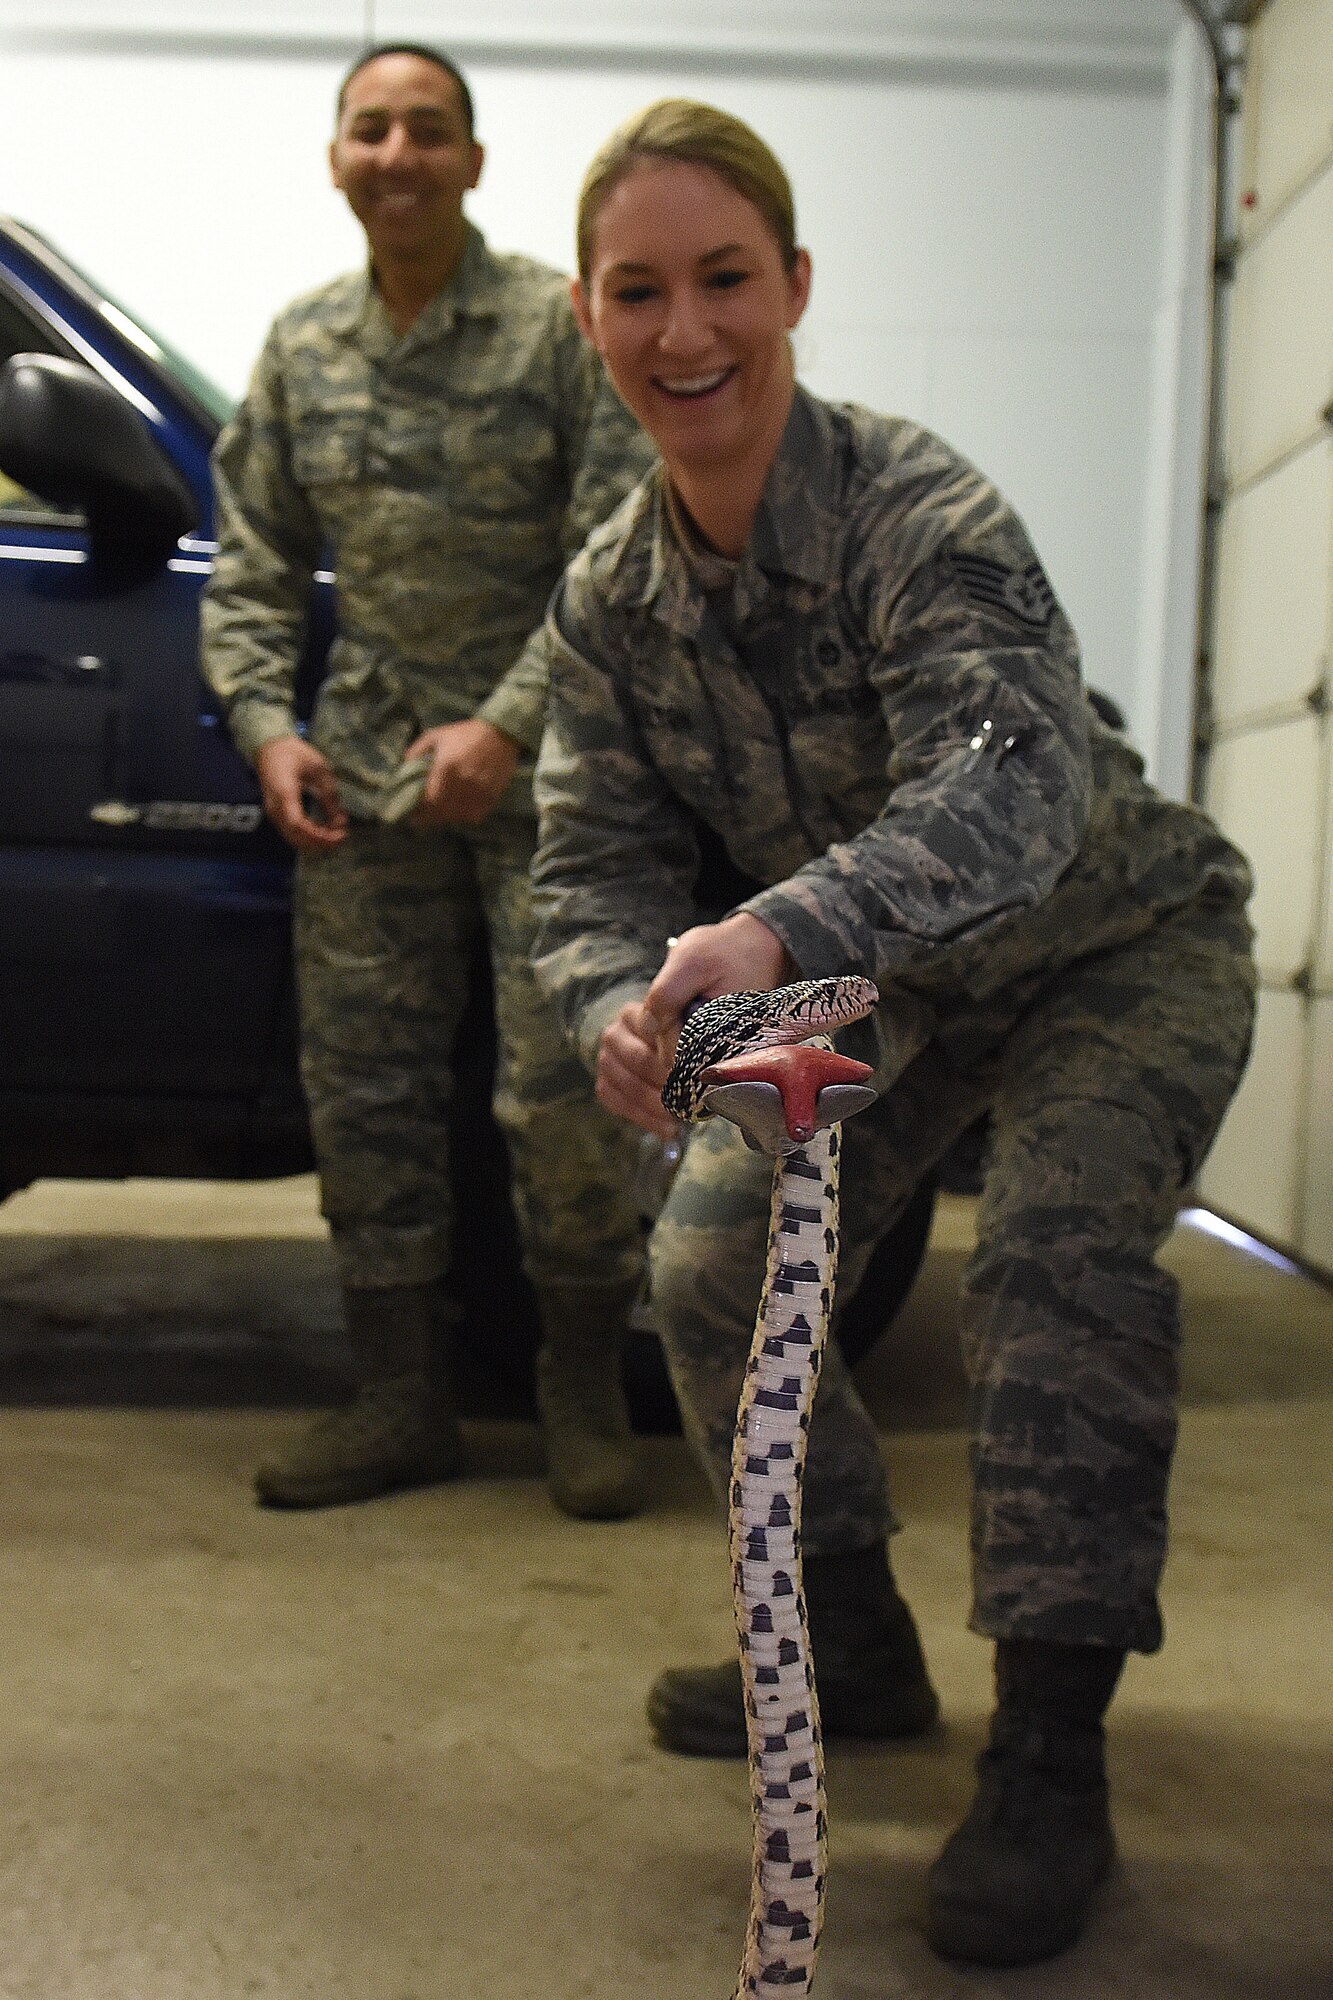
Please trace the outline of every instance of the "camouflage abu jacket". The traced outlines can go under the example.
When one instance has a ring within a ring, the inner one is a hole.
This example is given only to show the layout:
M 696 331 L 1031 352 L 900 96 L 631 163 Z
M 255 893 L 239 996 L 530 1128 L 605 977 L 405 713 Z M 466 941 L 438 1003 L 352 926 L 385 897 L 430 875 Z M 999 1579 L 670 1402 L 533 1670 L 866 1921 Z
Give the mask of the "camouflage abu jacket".
M 535 751 L 545 702 L 545 656 L 531 641 L 564 563 L 652 461 L 652 449 L 614 394 L 574 324 L 565 276 L 523 256 L 494 254 L 471 226 L 460 270 L 404 336 L 396 333 L 367 272 L 345 276 L 285 308 L 270 331 L 245 401 L 215 449 L 219 552 L 204 604 L 202 665 L 245 756 L 294 728 L 293 681 L 303 644 L 311 576 L 326 548 L 337 576 L 337 630 L 310 735 L 334 765 L 348 810 L 367 817 L 397 817 L 414 803 L 418 785 L 402 784 L 402 751 L 425 728 L 479 714 Z
M 535 870 L 539 975 L 589 1058 L 608 1019 L 649 985 L 671 936 L 692 923 L 698 819 L 715 829 L 738 867 L 768 887 L 744 904 L 781 938 L 804 976 L 868 971 L 890 998 L 881 1032 L 918 1045 L 942 1011 L 959 1015 L 1143 929 L 1201 894 L 1244 903 L 1248 867 L 1200 811 L 1162 799 L 1143 779 L 1141 759 L 1093 714 L 1081 685 L 1077 642 L 1019 520 L 994 487 L 944 442 L 911 422 L 820 401 L 799 388 L 745 557 L 733 566 L 684 546 L 660 468 L 642 483 L 566 572 L 548 624 L 552 693 L 536 785 L 541 827 Z M 896 1035 L 886 1018 L 897 995 L 903 1025 Z

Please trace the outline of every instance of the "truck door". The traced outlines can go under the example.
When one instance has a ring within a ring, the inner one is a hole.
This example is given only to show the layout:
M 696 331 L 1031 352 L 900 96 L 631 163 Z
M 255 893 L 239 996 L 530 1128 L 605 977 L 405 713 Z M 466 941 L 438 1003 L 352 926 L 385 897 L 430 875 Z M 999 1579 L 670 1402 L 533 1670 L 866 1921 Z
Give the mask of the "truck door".
M 0 1090 L 79 1095 L 255 1095 L 263 1080 L 288 973 L 287 862 L 265 830 L 252 777 L 221 735 L 197 673 L 197 601 L 208 566 L 208 546 L 186 540 L 146 577 L 110 579 L 92 561 L 87 522 L 26 490 L 0 468 Z M 0 365 L 13 353 L 60 352 L 60 341 L 0 274 Z

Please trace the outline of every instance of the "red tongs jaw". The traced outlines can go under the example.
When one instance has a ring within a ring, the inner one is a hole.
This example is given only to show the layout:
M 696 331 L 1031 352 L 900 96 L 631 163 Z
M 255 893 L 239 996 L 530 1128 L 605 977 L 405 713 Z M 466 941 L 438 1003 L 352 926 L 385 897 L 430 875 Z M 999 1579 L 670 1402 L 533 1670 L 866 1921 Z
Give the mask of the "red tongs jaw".
M 820 1092 L 829 1085 L 867 1085 L 874 1071 L 871 1066 L 833 1050 L 806 1043 L 797 1043 L 760 1048 L 708 1067 L 700 1079 L 702 1090 L 728 1084 L 768 1084 L 780 1093 L 787 1133 L 794 1142 L 804 1145 L 827 1120 L 819 1117 L 818 1100 Z

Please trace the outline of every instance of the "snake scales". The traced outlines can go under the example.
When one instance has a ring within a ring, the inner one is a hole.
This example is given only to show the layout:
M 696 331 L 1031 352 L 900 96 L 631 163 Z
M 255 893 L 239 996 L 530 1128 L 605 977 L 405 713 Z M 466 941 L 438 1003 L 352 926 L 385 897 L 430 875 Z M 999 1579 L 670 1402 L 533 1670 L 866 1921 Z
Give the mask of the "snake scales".
M 810 1412 L 829 1323 L 838 1252 L 839 1121 L 870 1101 L 869 1069 L 835 1053 L 824 1032 L 865 1016 L 879 997 L 869 979 L 849 977 L 804 982 L 765 993 L 730 994 L 701 1004 L 688 1014 L 662 1098 L 667 1109 L 685 1121 L 722 1114 L 740 1125 L 750 1145 L 775 1157 L 766 1275 L 737 1413 L 728 1514 L 736 1620 L 745 1693 L 754 1830 L 754 1864 L 746 1943 L 733 1999 L 809 1993 L 822 1925 L 826 1863 L 826 1818 L 821 1738 L 801 1572 L 800 1537 L 801 1485 Z

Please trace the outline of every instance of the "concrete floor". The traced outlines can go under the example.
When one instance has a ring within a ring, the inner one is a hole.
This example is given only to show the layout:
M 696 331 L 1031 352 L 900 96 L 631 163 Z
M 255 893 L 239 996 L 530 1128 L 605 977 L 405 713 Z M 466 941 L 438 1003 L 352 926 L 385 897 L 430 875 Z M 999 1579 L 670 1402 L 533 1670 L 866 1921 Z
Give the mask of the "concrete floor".
M 326 1250 L 307 1181 L 264 1188 L 39 1186 L 0 1210 L 0 1350 L 12 1385 L 31 1381 L 34 1356 L 55 1362 L 62 1406 L 39 1407 L 21 1385 L 0 1410 L 5 1522 L 0 1569 L 5 1628 L 0 1734 L 0 1997 L 25 2000 L 719 2000 L 731 1991 L 748 1894 L 749 1833 L 743 1768 L 671 1759 L 650 1746 L 640 1715 L 644 1689 L 663 1662 L 723 1657 L 731 1643 L 723 1543 L 695 1472 L 675 1439 L 648 1440 L 653 1506 L 628 1525 L 570 1525 L 549 1507 L 533 1435 L 521 1422 L 472 1422 L 476 1475 L 462 1485 L 309 1517 L 264 1513 L 249 1502 L 249 1468 L 296 1420 L 282 1404 L 326 1381 L 334 1303 Z M 971 1209 L 946 1200 L 918 1292 L 861 1377 L 888 1439 L 905 1529 L 896 1565 L 921 1620 L 948 1721 L 927 1744 L 832 1754 L 830 1910 L 815 1991 L 824 1999 L 1328 2000 L 1333 1993 L 1333 1638 L 1329 1586 L 1333 1296 L 1182 1226 L 1168 1249 L 1188 1299 L 1187 1380 L 1163 1655 L 1132 1662 L 1112 1716 L 1113 1783 L 1123 1860 L 1084 1943 L 1048 1968 L 969 1975 L 936 1962 L 917 1930 L 922 1871 L 965 1804 L 988 1701 L 988 1649 L 966 1633 L 965 1462 L 950 1319 Z M 107 1380 L 130 1384 L 122 1406 L 108 1406 Z

